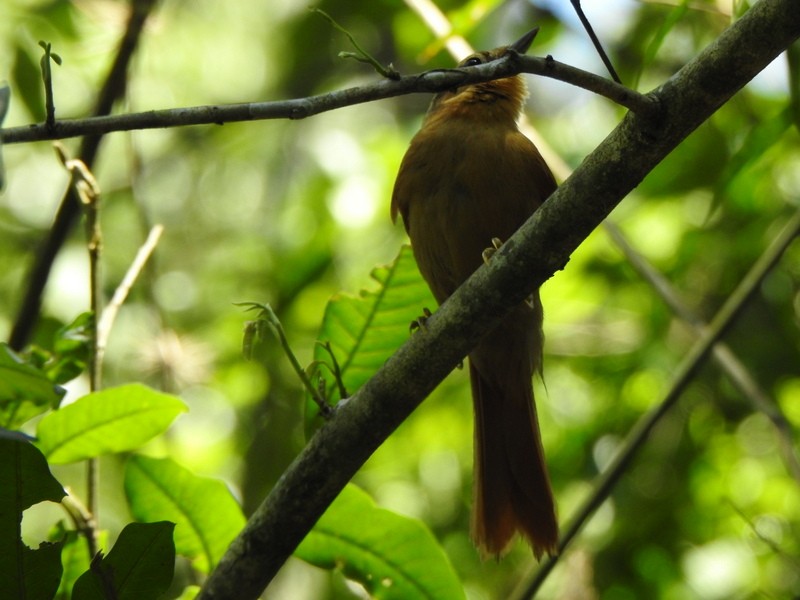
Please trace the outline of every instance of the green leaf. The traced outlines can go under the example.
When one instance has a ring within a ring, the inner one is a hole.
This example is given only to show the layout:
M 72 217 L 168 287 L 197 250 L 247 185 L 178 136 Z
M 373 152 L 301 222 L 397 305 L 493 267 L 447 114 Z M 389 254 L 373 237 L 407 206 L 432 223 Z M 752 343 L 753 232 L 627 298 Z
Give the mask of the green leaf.
M 437 305 L 426 284 L 419 273 L 410 246 L 403 246 L 395 260 L 389 265 L 375 268 L 371 273 L 371 278 L 379 285 L 373 290 L 362 290 L 358 296 L 339 294 L 333 297 L 327 305 L 318 339 L 322 342 L 329 342 L 340 366 L 344 385 L 349 395 L 358 389 L 389 357 L 410 335 L 410 324 L 423 314 L 423 308 L 434 309 Z M 306 412 L 306 424 L 307 430 L 314 425 L 318 414 L 317 406 L 309 400 Z M 332 377 L 323 372 L 327 379 L 326 391 L 328 400 L 335 401 L 340 398 Z M 331 362 L 326 350 L 318 346 L 315 350 L 315 361 Z
M 216 565 L 230 543 L 244 525 L 245 521 L 241 508 L 222 481 L 198 476 L 168 458 L 158 459 L 136 455 L 129 458 L 125 474 L 125 490 L 132 513 L 137 520 L 168 519 L 176 523 L 175 542 L 178 553 L 191 559 L 197 569 L 207 573 Z
M 61 557 L 62 571 L 60 583 L 54 600 L 71 600 L 73 587 L 80 576 L 90 568 L 90 563 L 88 551 L 88 543 L 84 535 L 73 529 L 68 529 L 63 521 L 58 521 L 48 534 L 48 541 L 58 541 L 62 544 Z M 98 547 L 106 547 L 108 539 L 108 530 L 97 530 L 96 537 Z
M 65 529 L 64 524 L 60 522 L 49 535 L 50 539 L 62 539 L 62 548 L 61 555 L 62 573 L 58 590 L 55 599 L 60 600 L 70 600 L 72 587 L 79 576 L 89 568 L 89 564 L 86 539 L 76 531 Z
M 52 351 L 33 344 L 27 348 L 25 355 L 28 362 L 42 371 L 53 382 L 59 384 L 66 383 L 81 374 L 87 367 L 91 352 L 93 331 L 95 326 L 93 313 L 87 312 L 81 314 L 72 322 L 61 327 L 53 333 Z
M 12 74 L 15 85 L 15 97 L 20 99 L 32 118 L 36 121 L 43 121 L 45 116 L 45 108 L 41 77 L 38 59 L 29 53 L 26 44 L 16 44 Z
M 39 450 L 28 441 L 10 432 L 0 435 L 0 487 L 5 492 L 0 495 L 0 517 L 5 518 L 9 513 L 20 513 L 33 505 L 43 501 L 59 502 L 66 495 L 59 482 L 52 476 L 45 458 Z M 0 541 L 6 539 L 7 530 L 0 528 Z
M 28 548 L 21 540 L 21 524 L 23 511 L 33 505 L 45 501 L 60 502 L 65 494 L 64 490 L 51 474 L 44 456 L 30 442 L 8 435 L 0 437 L 0 526 L 0 555 L 3 559 L 0 563 L 0 587 L 3 597 L 50 600 L 58 588 L 62 570 L 60 557 L 61 543 L 41 543 L 38 549 Z
M 393 599 L 463 599 L 465 595 L 461 584 L 445 553 L 432 534 L 422 522 L 377 507 L 368 495 L 355 486 L 349 484 L 342 492 L 295 551 L 296 556 L 316 566 L 326 569 L 338 568 L 349 578 L 361 583 L 374 598 Z
M 159 392 L 140 384 L 129 384 L 88 394 L 75 402 L 47 415 L 40 421 L 37 431 L 39 446 L 51 463 L 68 463 L 106 454 L 133 450 L 166 430 L 178 414 L 186 410 L 185 404 L 175 396 Z
M 723 200 L 722 196 L 730 187 L 740 184 L 742 178 L 753 177 L 748 168 L 761 159 L 767 152 L 780 141 L 790 128 L 792 124 L 792 112 L 791 107 L 787 107 L 773 115 L 765 115 L 764 120 L 755 123 L 745 136 L 740 147 L 726 162 L 725 167 L 719 177 L 715 192 L 715 205 Z
M 190 585 L 184 588 L 180 596 L 175 600 L 192 600 L 197 597 L 201 589 L 198 585 Z
M 647 48 L 645 50 L 642 59 L 642 65 L 650 65 L 654 60 L 665 39 L 669 33 L 681 20 L 689 9 L 688 4 L 688 0 L 681 0 L 681 2 L 674 6 L 667 16 L 660 22 L 660 26 Z
M 24 361 L 6 343 L 0 343 L 0 426 L 9 429 L 15 429 L 33 417 L 38 415 L 50 408 L 58 405 L 65 392 L 61 387 L 53 384 L 42 371 Z
M 172 537 L 175 524 L 166 522 L 154 523 L 130 523 L 122 531 L 114 546 L 106 557 L 93 560 L 90 569 L 78 578 L 73 589 L 72 600 L 106 600 L 111 597 L 117 600 L 137 600 L 145 598 L 157 598 L 168 589 L 174 574 L 175 549 Z
M 55 334 L 53 344 L 54 354 L 50 363 L 46 365 L 48 377 L 56 383 L 64 383 L 73 379 L 86 369 L 90 356 L 92 340 L 92 333 L 95 326 L 94 321 L 94 314 L 90 312 L 81 314 L 72 322 L 59 329 Z

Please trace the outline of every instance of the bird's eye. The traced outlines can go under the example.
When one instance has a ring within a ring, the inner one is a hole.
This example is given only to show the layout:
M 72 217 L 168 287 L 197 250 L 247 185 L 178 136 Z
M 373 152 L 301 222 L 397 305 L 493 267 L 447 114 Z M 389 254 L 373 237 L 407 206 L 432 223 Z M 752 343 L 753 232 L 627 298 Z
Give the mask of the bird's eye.
M 467 58 L 464 62 L 464 66 L 473 66 L 480 65 L 482 62 L 481 58 L 476 56 L 475 56 Z

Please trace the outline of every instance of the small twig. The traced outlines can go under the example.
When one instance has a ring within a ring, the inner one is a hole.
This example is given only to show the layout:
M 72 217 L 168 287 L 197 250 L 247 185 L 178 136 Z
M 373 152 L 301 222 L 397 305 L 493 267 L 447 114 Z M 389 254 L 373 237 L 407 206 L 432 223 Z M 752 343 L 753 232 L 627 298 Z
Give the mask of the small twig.
M 106 348 L 111 329 L 119 310 L 125 301 L 133 285 L 139 276 L 156 247 L 164 230 L 162 225 L 156 224 L 151 229 L 145 241 L 141 246 L 122 280 L 115 290 L 111 299 L 98 319 L 97 330 L 97 350 L 101 360 Z
M 533 597 L 554 567 L 558 559 L 594 513 L 607 498 L 632 461 L 638 451 L 647 440 L 650 433 L 662 418 L 677 401 L 714 346 L 725 333 L 748 301 L 800 231 L 800 211 L 798 211 L 778 236 L 759 258 L 718 312 L 709 327 L 692 347 L 677 368 L 670 388 L 661 402 L 639 420 L 631 430 L 624 445 L 598 480 L 595 490 L 574 515 L 559 540 L 558 555 L 547 557 L 530 581 L 523 581 L 512 597 L 516 599 Z
M 744 511 L 729 500 L 728 502 L 732 508 L 747 525 L 751 530 L 754 536 L 768 547 L 775 555 L 779 556 L 791 564 L 795 572 L 800 571 L 800 561 L 779 546 L 777 542 L 759 531 L 756 525 L 744 512 Z
M 318 8 L 309 8 L 313 12 L 319 14 L 329 21 L 334 28 L 346 35 L 356 51 L 355 53 L 342 51 L 337 55 L 341 58 L 349 58 L 371 65 L 378 73 L 387 78 L 394 80 L 400 79 L 400 75 L 395 69 L 391 63 L 387 66 L 382 65 L 378 60 L 360 46 L 352 34 L 338 23 L 326 12 Z
M 319 364 L 324 364 L 331 372 L 334 377 L 339 393 L 340 400 L 348 397 L 348 394 L 343 382 L 341 370 L 340 366 L 333 352 L 329 341 L 323 342 L 318 341 L 317 344 L 324 349 L 329 356 L 331 361 L 330 366 L 327 362 L 319 361 Z
M 101 386 L 101 357 L 98 351 L 97 318 L 102 306 L 102 294 L 100 282 L 100 259 L 102 248 L 102 241 L 99 222 L 100 189 L 92 173 L 82 160 L 70 158 L 62 143 L 56 142 L 54 146 L 59 159 L 71 177 L 70 185 L 81 202 L 86 214 L 86 233 L 89 262 L 90 311 L 94 316 L 91 334 L 89 367 L 89 391 L 98 391 Z M 99 523 L 99 464 L 96 458 L 89 458 L 87 462 L 87 509 L 95 528 Z M 96 544 L 92 540 L 97 536 L 93 533 L 87 536 L 91 550 Z
M 328 419 L 333 413 L 333 409 L 315 387 L 297 359 L 291 348 L 281 323 L 274 311 L 269 304 L 250 302 L 242 302 L 234 305 L 246 307 L 246 310 L 258 310 L 258 318 L 255 324 L 248 322 L 249 335 L 258 335 L 260 323 L 265 323 L 269 325 L 278 337 L 282 348 L 301 382 L 319 408 L 322 416 Z M 252 345 L 252 339 L 245 345 Z
M 10 102 L 10 86 L 4 81 L 0 87 L 0 131 L 2 131 L 2 125 L 8 110 Z M 4 187 L 5 179 L 4 172 L 4 168 L 2 156 L 2 135 L 0 135 L 0 192 Z
M 59 160 L 71 176 L 70 183 L 85 210 L 86 216 L 86 232 L 89 260 L 90 292 L 90 309 L 96 318 L 100 313 L 102 301 L 102 295 L 100 281 L 100 257 L 102 249 L 102 240 L 99 225 L 99 214 L 100 190 L 97 181 L 83 160 L 70 158 L 65 147 L 59 141 L 53 144 Z M 93 344 L 92 359 L 89 366 L 90 372 L 90 390 L 95 391 L 100 389 L 100 374 L 99 355 L 97 351 L 97 332 L 95 327 Z
M 580 0 L 570 0 L 580 20 L 607 69 L 615 82 L 622 83 L 599 39 L 593 29 L 580 4 Z
M 800 462 L 794 448 L 793 435 L 793 428 L 779 407 L 758 384 L 727 344 L 720 342 L 713 349 L 713 358 L 744 398 L 748 400 L 753 408 L 763 413 L 772 423 L 777 434 L 785 467 L 795 480 L 800 483 Z M 666 278 L 650 265 L 645 258 L 630 245 L 618 227 L 610 221 L 605 221 L 604 226 L 611 239 L 623 253 L 630 264 L 651 286 L 671 310 L 691 328 L 698 337 L 702 336 L 709 327 L 686 306 Z
M 54 97 L 52 81 L 51 60 L 60 66 L 62 62 L 61 56 L 51 51 L 51 45 L 49 42 L 39 41 L 39 46 L 43 48 L 44 53 L 40 60 L 40 66 L 45 92 L 46 117 L 45 126 L 49 129 L 55 128 L 55 112 Z
M 66 511 L 72 521 L 75 528 L 78 533 L 84 536 L 87 541 L 88 552 L 90 561 L 97 554 L 98 550 L 97 524 L 93 514 L 82 504 L 78 498 L 73 495 L 71 490 L 67 488 L 67 494 L 61 501 L 62 508 Z

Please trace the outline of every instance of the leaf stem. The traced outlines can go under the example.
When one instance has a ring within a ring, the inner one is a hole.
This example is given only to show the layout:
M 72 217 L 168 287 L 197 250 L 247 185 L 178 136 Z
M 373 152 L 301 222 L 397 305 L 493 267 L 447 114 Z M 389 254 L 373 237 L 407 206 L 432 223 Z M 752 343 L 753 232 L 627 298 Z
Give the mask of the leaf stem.
M 318 8 L 310 8 L 311 11 L 321 15 L 336 29 L 346 35 L 356 51 L 355 53 L 342 51 L 337 55 L 341 58 L 350 58 L 370 65 L 380 74 L 388 79 L 397 80 L 400 78 L 400 74 L 395 70 L 392 64 L 385 66 L 381 64 L 378 60 L 360 46 L 352 34 L 338 23 L 326 12 Z
M 242 303 L 234 303 L 238 306 L 246 307 L 247 310 L 258 310 L 259 312 L 256 324 L 264 322 L 270 326 L 277 336 L 283 350 L 290 362 L 294 371 L 313 400 L 319 406 L 320 412 L 324 418 L 329 418 L 333 413 L 333 409 L 315 387 L 297 359 L 290 346 L 284 330 L 280 321 L 271 306 L 267 303 L 244 302 Z
M 45 125 L 49 130 L 55 129 L 55 113 L 54 96 L 52 82 L 51 60 L 60 66 L 62 61 L 59 55 L 51 51 L 51 45 L 49 42 L 39 41 L 39 46 L 43 48 L 44 53 L 40 60 L 40 65 L 43 82 L 44 83 L 46 116 Z

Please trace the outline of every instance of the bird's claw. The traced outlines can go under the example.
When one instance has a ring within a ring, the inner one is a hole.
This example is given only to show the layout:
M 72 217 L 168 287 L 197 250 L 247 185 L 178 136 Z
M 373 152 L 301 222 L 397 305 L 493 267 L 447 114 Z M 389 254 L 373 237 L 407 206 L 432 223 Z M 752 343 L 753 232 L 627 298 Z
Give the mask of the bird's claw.
M 491 241 L 493 246 L 482 251 L 482 257 L 484 261 L 487 265 L 489 261 L 496 252 L 498 250 L 499 250 L 503 243 L 499 238 L 493 237 Z
M 423 330 L 427 331 L 427 327 L 426 323 L 428 318 L 432 315 L 431 311 L 425 307 L 423 309 L 423 315 L 419 317 L 410 323 L 409 329 L 411 333 L 413 333 L 418 330 Z

